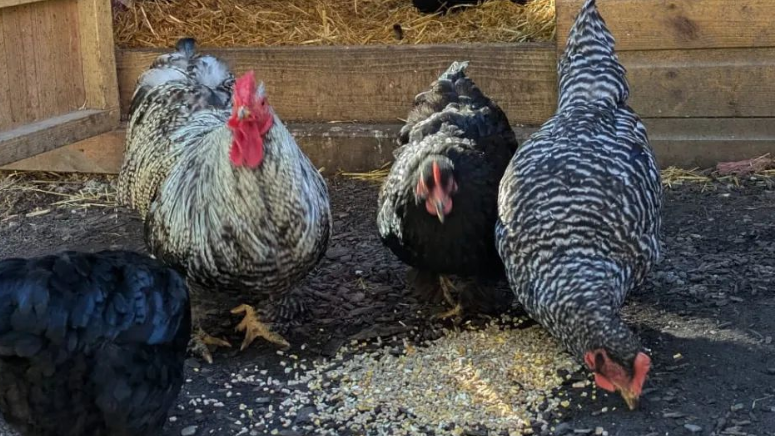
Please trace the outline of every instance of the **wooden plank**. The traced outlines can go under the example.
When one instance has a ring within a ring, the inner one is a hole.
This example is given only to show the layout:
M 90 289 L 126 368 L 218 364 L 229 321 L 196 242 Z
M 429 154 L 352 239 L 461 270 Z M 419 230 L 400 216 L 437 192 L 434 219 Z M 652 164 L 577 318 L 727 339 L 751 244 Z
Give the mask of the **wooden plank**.
M 775 117 L 775 87 L 771 86 L 775 78 L 775 48 L 750 49 L 678 50 L 621 52 L 621 60 L 628 71 L 627 75 L 631 88 L 631 104 L 642 117 L 678 118 L 688 117 Z
M 713 166 L 718 162 L 748 159 L 768 153 L 775 155 L 775 118 L 704 118 L 700 119 L 645 119 L 651 141 L 660 164 L 663 168 L 674 165 L 685 168 L 705 168 Z M 401 124 L 364 125 L 360 124 L 300 124 L 288 125 L 301 147 L 317 167 L 324 168 L 324 173 L 333 174 L 339 171 L 368 171 L 391 161 L 395 138 Z M 123 158 L 125 131 L 122 128 L 91 138 L 24 160 L 0 167 L 2 170 L 73 172 L 117 174 L 120 169 Z M 515 126 L 518 139 L 522 144 L 537 127 Z
M 24 125 L 11 130 L 0 132 L 0 165 L 18 161 L 59 147 L 103 133 L 112 129 L 115 125 L 116 114 L 100 110 L 83 110 Z
M 31 66 L 25 62 L 26 57 L 24 51 L 26 46 L 31 47 L 31 32 L 24 22 L 27 17 L 27 12 L 24 7 L 0 10 L 3 15 L 3 28 L 5 43 L 5 67 L 9 85 L 8 90 L 8 97 L 11 102 L 10 121 L 10 126 L 16 126 L 34 120 L 36 116 L 34 108 L 37 102 L 33 95 L 29 95 L 34 91 L 31 80 L 33 72 L 28 73 L 29 68 L 34 70 L 34 62 Z
M 54 23 L 50 21 L 49 10 L 64 4 L 60 2 L 47 2 L 26 6 L 30 9 L 31 27 L 34 31 L 32 37 L 34 47 L 32 63 L 35 69 L 36 79 L 31 84 L 36 88 L 40 104 L 36 110 L 36 119 L 44 119 L 71 112 L 70 108 L 60 106 L 59 102 L 56 98 L 57 73 L 54 55 L 54 51 L 62 51 L 60 46 L 61 36 L 55 33 Z
M 220 57 L 230 64 L 238 74 L 252 68 L 258 77 L 266 83 L 269 99 L 284 119 L 290 121 L 324 122 L 329 121 L 390 122 L 406 117 L 415 95 L 423 91 L 455 60 L 470 60 L 469 74 L 486 94 L 503 107 L 513 124 L 537 124 L 543 122 L 554 112 L 556 104 L 556 58 L 553 44 L 468 44 L 461 45 L 347 46 L 287 47 L 201 50 Z M 163 50 L 119 50 L 117 57 L 122 113 L 128 108 L 137 78 Z
M 118 112 L 113 110 L 119 107 L 115 57 L 115 50 L 113 42 L 111 2 L 104 0 L 78 0 L 78 21 L 85 94 L 85 107 L 92 109 L 107 109 L 109 114 L 116 114 L 115 124 L 118 124 Z
M 10 7 L 28 4 L 30 3 L 34 3 L 42 1 L 47 1 L 45 0 L 0 0 L 0 9 Z
M 11 103 L 8 76 L 8 69 L 4 67 L 5 68 L 0 68 L 0 130 L 10 128 L 12 124 Z M 5 56 L 6 52 L 4 25 L 4 14 L 0 10 L 0 61 L 6 62 Z
M 775 47 L 775 27 L 772 22 L 775 15 L 775 2 L 770 0 L 608 0 L 597 0 L 600 12 L 616 39 L 616 46 L 618 51 L 641 50 L 711 48 Z M 564 47 L 568 33 L 584 0 L 556 0 L 557 28 L 557 44 L 560 51 Z

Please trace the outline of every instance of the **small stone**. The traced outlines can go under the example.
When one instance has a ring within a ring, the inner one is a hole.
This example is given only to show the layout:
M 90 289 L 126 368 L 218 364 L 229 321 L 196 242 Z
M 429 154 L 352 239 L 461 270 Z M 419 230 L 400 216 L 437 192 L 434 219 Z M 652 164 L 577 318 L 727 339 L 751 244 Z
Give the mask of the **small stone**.
M 181 431 L 181 436 L 192 436 L 196 433 L 197 427 L 196 425 L 192 425 L 184 428 Z
M 330 260 L 335 260 L 340 258 L 344 256 L 349 252 L 348 248 L 343 247 L 333 247 L 327 250 L 324 256 Z
M 702 431 L 702 427 L 694 424 L 685 424 L 684 427 L 685 428 L 692 433 L 697 433 L 701 431 Z
M 563 436 L 569 433 L 572 433 L 573 430 L 571 425 L 567 423 L 561 423 L 555 427 L 554 434 L 556 436 Z
M 732 406 L 731 407 L 731 411 L 735 412 L 736 411 L 742 410 L 744 407 L 743 403 L 738 403 Z
M 603 434 L 604 430 L 604 428 L 602 427 L 596 427 L 595 430 L 595 435 L 600 436 Z

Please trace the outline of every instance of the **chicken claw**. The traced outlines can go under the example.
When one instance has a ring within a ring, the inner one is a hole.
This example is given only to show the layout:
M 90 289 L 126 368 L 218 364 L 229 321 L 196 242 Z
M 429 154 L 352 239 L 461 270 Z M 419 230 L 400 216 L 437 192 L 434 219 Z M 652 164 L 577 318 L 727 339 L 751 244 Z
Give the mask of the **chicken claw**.
M 193 353 L 198 355 L 204 359 L 209 364 L 213 363 L 212 355 L 208 346 L 221 347 L 231 347 L 230 343 L 222 339 L 211 336 L 200 327 L 195 335 L 193 335 L 189 343 L 189 350 Z
M 458 302 L 453 308 L 447 311 L 434 315 L 434 318 L 444 320 L 451 318 L 459 319 L 463 313 L 462 305 Z
M 245 313 L 244 317 L 234 330 L 245 332 L 245 337 L 241 346 L 241 351 L 244 351 L 257 337 L 261 337 L 272 343 L 279 345 L 283 348 L 287 348 L 291 346 L 283 337 L 276 333 L 271 331 L 264 323 L 260 322 L 254 308 L 246 304 L 243 304 L 231 310 L 231 313 L 236 314 Z

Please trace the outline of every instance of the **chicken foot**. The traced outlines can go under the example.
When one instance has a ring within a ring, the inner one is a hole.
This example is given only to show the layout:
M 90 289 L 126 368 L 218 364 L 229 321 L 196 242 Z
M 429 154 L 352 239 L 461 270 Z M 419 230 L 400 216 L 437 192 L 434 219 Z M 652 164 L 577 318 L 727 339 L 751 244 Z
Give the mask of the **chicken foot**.
M 194 354 L 199 356 L 205 360 L 208 364 L 212 364 L 213 360 L 212 355 L 210 350 L 210 346 L 217 347 L 231 347 L 230 343 L 222 339 L 210 335 L 202 328 L 201 323 L 202 314 L 201 313 L 202 309 L 195 305 L 192 309 L 192 324 L 197 332 L 191 337 L 187 348 Z
M 244 318 L 237 326 L 235 330 L 246 333 L 241 346 L 241 351 L 244 351 L 256 338 L 261 337 L 270 342 L 285 348 L 290 347 L 290 344 L 280 335 L 270 330 L 268 326 L 260 321 L 255 309 L 251 306 L 246 304 L 241 304 L 230 311 L 234 314 L 240 314 L 244 313 Z

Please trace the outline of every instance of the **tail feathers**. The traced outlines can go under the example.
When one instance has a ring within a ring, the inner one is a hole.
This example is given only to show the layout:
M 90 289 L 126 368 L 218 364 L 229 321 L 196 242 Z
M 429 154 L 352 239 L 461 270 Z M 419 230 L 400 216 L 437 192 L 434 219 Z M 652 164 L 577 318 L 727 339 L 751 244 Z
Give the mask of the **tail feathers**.
M 615 40 L 605 23 L 597 8 L 595 0 L 586 0 L 580 11 L 568 36 L 564 53 L 558 65 L 560 84 L 559 110 L 575 103 L 589 103 L 597 101 L 617 105 L 625 102 L 630 94 L 625 75 L 626 71 L 619 61 L 614 48 Z
M 476 110 L 488 107 L 494 112 L 500 112 L 499 108 L 486 97 L 466 74 L 469 61 L 455 61 L 432 84 L 429 90 L 419 94 L 415 97 L 414 106 L 408 115 L 406 123 L 400 131 L 398 139 L 399 145 L 407 144 L 413 138 L 431 133 L 441 127 L 441 122 L 450 117 L 439 115 L 448 111 L 458 112 L 466 108 Z M 439 123 L 433 123 L 436 127 L 430 126 L 426 123 L 432 118 L 439 119 Z
M 192 38 L 181 38 L 176 44 L 176 51 L 161 55 L 155 59 L 150 68 L 139 77 L 135 93 L 145 94 L 152 88 L 171 82 L 184 81 L 206 86 L 213 91 L 224 106 L 230 103 L 232 90 L 234 83 L 234 77 L 228 66 L 222 61 L 211 55 L 201 55 L 196 53 L 196 41 Z

